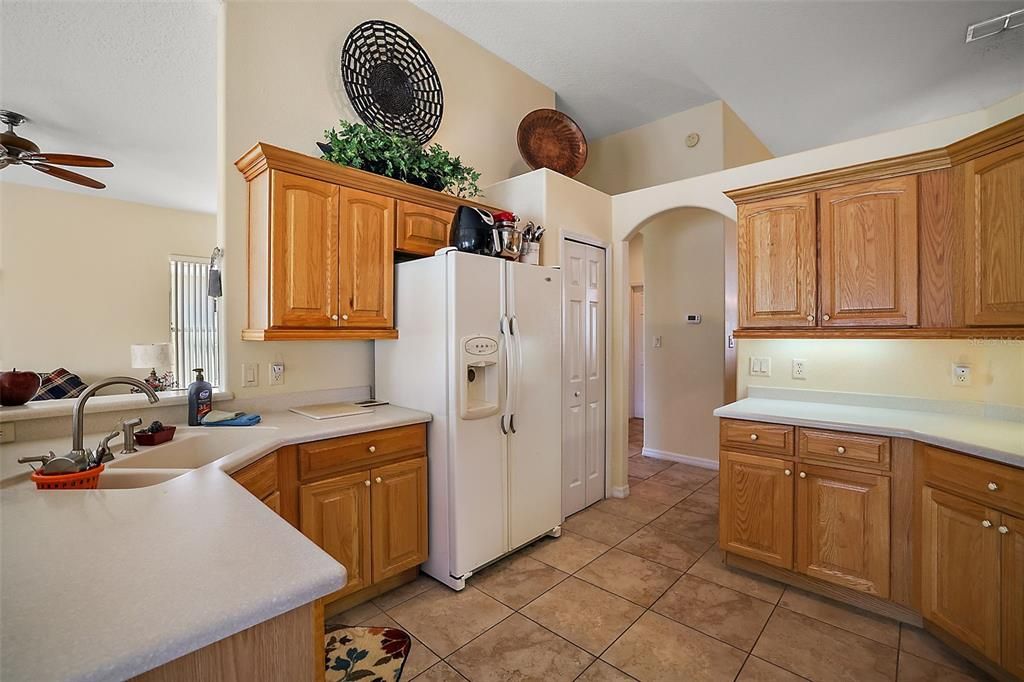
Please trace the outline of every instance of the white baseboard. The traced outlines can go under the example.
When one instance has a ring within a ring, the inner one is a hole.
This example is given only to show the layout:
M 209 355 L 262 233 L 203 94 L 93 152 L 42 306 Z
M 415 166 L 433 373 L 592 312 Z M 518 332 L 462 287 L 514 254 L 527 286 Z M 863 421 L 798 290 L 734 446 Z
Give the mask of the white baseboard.
M 611 497 L 616 498 L 625 498 L 629 496 L 629 488 L 628 484 L 621 486 L 611 486 L 610 493 Z
M 647 457 L 686 464 L 706 469 L 719 470 L 719 464 L 718 460 L 711 460 L 704 458 L 651 448 L 644 447 L 642 451 L 642 455 Z

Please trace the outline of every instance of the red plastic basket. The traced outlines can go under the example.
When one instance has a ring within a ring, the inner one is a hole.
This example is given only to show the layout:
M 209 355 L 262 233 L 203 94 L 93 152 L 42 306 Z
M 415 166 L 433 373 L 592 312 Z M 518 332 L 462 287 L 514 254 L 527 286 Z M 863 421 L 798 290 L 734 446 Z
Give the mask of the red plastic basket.
M 31 473 L 31 479 L 36 483 L 37 489 L 45 490 L 68 489 L 97 489 L 99 478 L 104 469 L 104 464 L 85 471 L 67 474 L 61 474 L 45 475 L 38 472 Z

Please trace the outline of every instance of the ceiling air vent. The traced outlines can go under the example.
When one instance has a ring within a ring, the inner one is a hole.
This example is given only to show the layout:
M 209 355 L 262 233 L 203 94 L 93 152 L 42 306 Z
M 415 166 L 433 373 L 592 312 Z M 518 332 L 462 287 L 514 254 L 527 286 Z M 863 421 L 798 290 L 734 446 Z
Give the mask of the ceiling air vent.
M 995 35 L 1004 31 L 1024 26 L 1024 9 L 1020 9 L 1015 11 L 996 17 L 985 20 L 968 26 L 966 36 L 966 43 L 968 43 Z

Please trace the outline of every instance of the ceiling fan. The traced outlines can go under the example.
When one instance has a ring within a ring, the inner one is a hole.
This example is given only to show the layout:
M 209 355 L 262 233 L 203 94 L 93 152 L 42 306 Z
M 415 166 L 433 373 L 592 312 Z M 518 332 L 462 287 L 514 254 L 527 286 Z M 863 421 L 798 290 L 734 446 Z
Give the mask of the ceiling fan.
M 95 189 L 105 189 L 105 184 L 80 174 L 56 166 L 63 166 L 102 168 L 113 168 L 113 163 L 105 159 L 78 155 L 42 153 L 37 145 L 30 140 L 19 136 L 14 132 L 14 128 L 29 120 L 25 116 L 8 110 L 0 110 L 0 123 L 7 125 L 7 132 L 0 132 L 0 169 L 13 165 L 23 164 L 36 170 L 60 179 Z

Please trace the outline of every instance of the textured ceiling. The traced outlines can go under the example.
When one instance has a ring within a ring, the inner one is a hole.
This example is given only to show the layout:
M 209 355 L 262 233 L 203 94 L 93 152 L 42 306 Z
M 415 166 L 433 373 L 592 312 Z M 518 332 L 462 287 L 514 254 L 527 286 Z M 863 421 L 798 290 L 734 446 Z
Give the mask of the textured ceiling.
M 982 108 L 1024 90 L 1024 28 L 967 45 L 963 42 L 967 24 L 1024 6 L 1024 0 L 788 1 L 779 0 L 645 1 L 414 0 L 414 3 L 556 91 L 560 109 L 574 117 L 592 140 L 717 99 L 724 99 L 775 154 L 781 155 Z
M 17 130 L 48 152 L 94 155 L 113 160 L 115 168 L 83 171 L 108 185 L 101 192 L 78 187 L 21 166 L 4 168 L 0 179 L 183 209 L 215 213 L 217 206 L 217 123 L 216 102 L 217 16 L 219 3 L 210 1 L 164 2 L 2 0 L 0 14 L 0 106 L 27 115 L 31 120 Z

